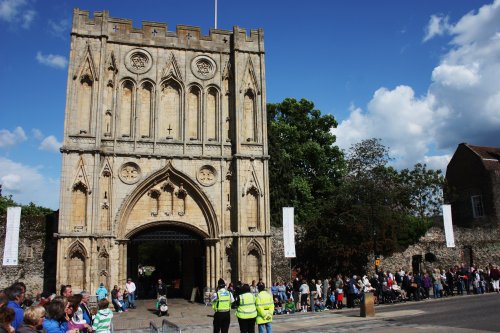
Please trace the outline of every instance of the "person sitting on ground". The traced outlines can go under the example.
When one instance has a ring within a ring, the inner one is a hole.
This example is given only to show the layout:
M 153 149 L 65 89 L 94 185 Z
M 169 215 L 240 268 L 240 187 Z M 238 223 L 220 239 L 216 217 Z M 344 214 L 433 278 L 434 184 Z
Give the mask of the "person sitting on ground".
M 117 285 L 114 285 L 113 289 L 111 292 L 112 303 L 114 307 L 116 312 L 120 313 L 124 311 L 120 302 L 118 298 L 118 292 L 119 290 Z
M 320 295 L 319 297 L 315 299 L 315 312 L 323 312 L 325 309 L 325 304 L 324 306 L 322 298 Z
M 282 310 L 282 303 L 277 295 L 275 298 L 274 296 L 274 314 L 277 315 L 281 315 L 283 313 Z
M 284 306 L 283 313 L 286 314 L 295 313 L 295 308 L 296 306 L 294 300 L 293 302 L 293 298 L 289 298 L 287 302 L 286 302 Z
M 43 329 L 42 325 L 44 320 L 46 311 L 43 306 L 37 305 L 39 306 L 32 306 L 26 309 L 24 315 L 24 320 L 22 324 L 17 331 L 19 333 L 38 333 Z
M 128 311 L 128 307 L 126 303 L 125 302 L 126 297 L 123 293 L 122 289 L 118 287 L 117 297 L 123 311 L 126 312 Z
M 92 328 L 95 333 L 110 333 L 111 329 L 113 314 L 109 307 L 109 301 L 105 298 L 98 302 L 98 311 L 93 321 Z

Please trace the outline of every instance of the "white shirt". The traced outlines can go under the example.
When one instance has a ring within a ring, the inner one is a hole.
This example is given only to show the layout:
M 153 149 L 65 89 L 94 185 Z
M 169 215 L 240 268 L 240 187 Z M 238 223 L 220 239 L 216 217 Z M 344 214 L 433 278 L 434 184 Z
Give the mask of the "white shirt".
M 136 288 L 136 286 L 134 282 L 127 282 L 126 285 L 126 291 L 127 289 L 128 293 L 132 293 L 135 292 Z

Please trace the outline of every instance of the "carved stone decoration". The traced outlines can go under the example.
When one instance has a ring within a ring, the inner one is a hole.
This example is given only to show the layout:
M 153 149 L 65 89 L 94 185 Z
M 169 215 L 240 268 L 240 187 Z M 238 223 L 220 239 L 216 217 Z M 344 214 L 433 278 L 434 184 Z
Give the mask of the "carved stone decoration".
M 209 165 L 205 165 L 200 168 L 200 169 L 197 174 L 197 179 L 200 184 L 204 186 L 212 186 L 217 180 L 217 172 L 215 168 Z
M 214 60 L 207 56 L 201 55 L 203 56 L 198 56 L 193 59 L 191 63 L 191 69 L 194 75 L 198 78 L 203 80 L 207 80 L 213 78 L 217 70 L 217 66 Z
M 120 169 L 118 174 L 120 179 L 125 183 L 128 184 L 134 184 L 140 180 L 141 176 L 141 171 L 139 166 L 135 163 L 131 162 L 126 162 L 128 163 L 123 164 Z
M 186 212 L 186 202 L 187 192 L 184 188 L 182 183 L 181 182 L 179 188 L 175 194 L 179 198 L 178 207 L 178 215 L 180 216 L 184 216 Z
M 125 65 L 128 70 L 134 73 L 139 74 L 147 73 L 152 66 L 152 56 L 147 51 L 140 49 L 133 49 L 126 54 L 125 59 Z

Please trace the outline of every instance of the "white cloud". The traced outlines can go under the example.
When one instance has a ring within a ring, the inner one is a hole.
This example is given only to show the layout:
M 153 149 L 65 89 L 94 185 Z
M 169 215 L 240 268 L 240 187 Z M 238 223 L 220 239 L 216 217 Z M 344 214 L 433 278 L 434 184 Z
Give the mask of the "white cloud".
M 32 133 L 35 139 L 40 140 L 42 140 L 44 137 L 43 132 L 42 134 L 41 130 L 34 128 L 36 129 L 32 129 Z
M 443 85 L 455 88 L 466 88 L 474 85 L 478 83 L 480 79 L 478 72 L 479 71 L 479 67 L 477 63 L 470 64 L 470 66 L 464 65 L 451 65 L 444 63 L 435 68 L 432 73 L 432 78 L 434 82 L 438 82 Z
M 57 55 L 51 55 L 53 54 L 44 55 L 40 52 L 37 52 L 36 59 L 40 64 L 46 65 L 51 67 L 60 68 L 62 69 L 66 67 L 68 63 L 68 61 L 65 56 Z
M 20 143 L 27 140 L 27 137 L 24 131 L 21 127 L 16 127 L 12 132 L 8 130 L 4 129 L 0 129 L 0 148 L 6 148 Z
M 62 145 L 62 143 L 56 140 L 55 136 L 52 135 L 47 137 L 40 143 L 39 149 L 42 150 L 44 150 L 52 152 L 59 152 L 59 149 Z
M 63 19 L 58 22 L 57 22 L 50 20 L 48 22 L 49 27 L 50 31 L 54 36 L 62 38 L 65 38 L 70 26 L 70 20 L 68 19 Z
M 25 29 L 28 29 L 36 16 L 36 12 L 28 7 L 28 4 L 26 0 L 0 0 L 0 20 L 2 20 L 11 23 L 20 23 L 21 27 Z
M 483 6 L 476 12 L 468 13 L 455 24 L 450 24 L 446 18 L 435 16 L 428 25 L 427 39 L 437 35 L 447 34 L 451 36 L 452 49 L 445 53 L 432 72 L 429 88 L 425 96 L 415 96 L 412 88 L 408 86 L 399 86 L 391 90 L 384 88 L 377 89 L 365 110 L 352 107 L 349 118 L 341 122 L 333 132 L 337 135 L 338 145 L 345 150 L 353 144 L 372 137 L 381 138 L 384 145 L 390 147 L 391 153 L 396 159 L 395 167 L 412 167 L 416 162 L 426 163 L 429 167 L 445 169 L 447 163 L 459 143 L 466 142 L 478 145 L 499 146 L 500 132 L 500 63 L 497 58 L 500 51 L 499 25 L 500 19 L 500 0 L 496 0 L 493 4 Z
M 425 35 L 423 39 L 423 43 L 431 39 L 436 36 L 441 36 L 448 32 L 449 31 L 451 27 L 448 22 L 449 19 L 448 16 L 431 15 L 429 22 L 425 29 Z
M 19 163 L 0 156 L 0 182 L 2 185 L 3 195 L 13 195 L 14 200 L 22 204 L 27 204 L 30 202 L 53 209 L 57 209 L 59 205 L 59 200 L 58 196 L 59 190 L 59 184 L 58 180 L 47 178 L 40 173 L 40 168 L 36 168 Z

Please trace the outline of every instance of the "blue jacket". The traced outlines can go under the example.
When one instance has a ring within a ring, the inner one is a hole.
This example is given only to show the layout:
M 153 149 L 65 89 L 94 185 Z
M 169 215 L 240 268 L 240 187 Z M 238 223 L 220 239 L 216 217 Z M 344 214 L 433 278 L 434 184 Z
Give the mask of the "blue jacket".
M 105 287 L 101 287 L 101 286 L 97 289 L 96 293 L 98 300 L 99 301 L 107 297 L 108 293 L 107 289 Z
M 65 321 L 61 323 L 54 319 L 45 318 L 42 325 L 46 333 L 65 333 L 67 328 L 67 322 Z
M 11 324 L 14 329 L 17 330 L 22 323 L 24 318 L 24 311 L 20 306 L 19 304 L 13 301 L 9 301 L 7 305 L 7 307 L 8 307 L 14 310 L 15 315 L 14 319 Z

